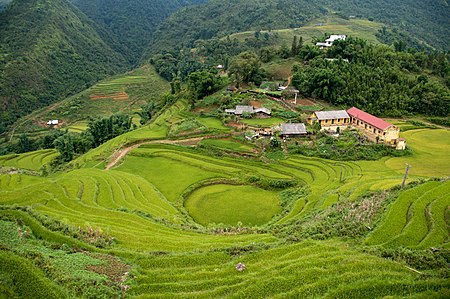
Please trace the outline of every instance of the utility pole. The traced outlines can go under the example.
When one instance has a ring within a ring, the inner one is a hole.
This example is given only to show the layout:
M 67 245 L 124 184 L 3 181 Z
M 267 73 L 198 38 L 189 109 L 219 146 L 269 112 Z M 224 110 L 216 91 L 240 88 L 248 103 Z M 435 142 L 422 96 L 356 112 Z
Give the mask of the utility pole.
M 409 170 L 411 167 L 411 165 L 407 163 L 406 164 L 406 169 L 402 184 L 401 188 L 403 189 L 406 181 Z

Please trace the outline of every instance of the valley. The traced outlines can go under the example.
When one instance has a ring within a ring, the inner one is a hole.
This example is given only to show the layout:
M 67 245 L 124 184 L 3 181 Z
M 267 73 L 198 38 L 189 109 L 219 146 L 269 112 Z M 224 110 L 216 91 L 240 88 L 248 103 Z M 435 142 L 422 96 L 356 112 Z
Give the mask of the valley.
M 434 1 L 426 5 L 416 1 L 394 2 L 273 0 L 171 0 L 167 1 L 65 0 L 0 1 L 0 298 L 450 298 L 450 257 L 450 107 L 448 42 L 435 38 L 446 30 L 445 1 Z M 340 35 L 330 45 L 323 45 L 333 35 Z M 396 14 L 388 13 L 396 5 Z

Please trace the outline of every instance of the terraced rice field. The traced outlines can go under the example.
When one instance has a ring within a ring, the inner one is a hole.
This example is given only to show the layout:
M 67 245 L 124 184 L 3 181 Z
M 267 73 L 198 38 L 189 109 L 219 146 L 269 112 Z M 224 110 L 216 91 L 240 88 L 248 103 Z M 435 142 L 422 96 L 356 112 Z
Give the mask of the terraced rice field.
M 240 152 L 253 152 L 251 151 L 255 149 L 252 146 L 243 142 L 239 142 L 238 140 L 228 139 L 214 139 L 210 138 L 212 139 L 206 139 L 202 140 L 199 144 L 202 145 L 220 149 L 233 151 Z
M 385 296 L 410 297 L 444 297 L 450 292 L 445 275 L 422 275 L 403 264 L 371 255 L 342 240 L 288 242 L 276 232 L 336 204 L 348 201 L 354 202 L 373 191 L 382 191 L 401 184 L 405 161 L 414 167 L 407 182 L 439 176 L 444 178 L 409 187 L 392 200 L 370 234 L 365 237 L 364 245 L 386 248 L 407 247 L 413 249 L 426 249 L 432 247 L 449 247 L 448 232 L 448 215 L 450 187 L 447 151 L 449 132 L 444 130 L 408 130 L 408 141 L 415 152 L 412 156 L 371 161 L 345 162 L 291 155 L 285 159 L 269 163 L 255 159 L 208 155 L 204 149 L 156 143 L 166 138 L 172 127 L 184 119 L 186 102 L 180 101 L 164 112 L 150 125 L 120 136 L 91 151 L 73 162 L 74 170 L 46 177 L 9 172 L 0 175 L 0 205 L 10 207 L 0 213 L 19 217 L 11 205 L 26 206 L 75 227 L 97 229 L 115 238 L 116 242 L 108 251 L 126 258 L 133 267 L 134 282 L 126 295 L 141 298 L 215 298 L 219 297 L 254 298 L 268 297 L 281 298 L 381 298 Z M 37 170 L 54 155 L 55 151 L 41 151 L 21 155 L 0 157 L 0 165 Z M 122 161 L 111 170 L 104 170 L 105 163 L 119 148 L 141 142 L 149 142 L 131 150 Z M 307 190 L 286 203 L 281 191 L 291 186 Z M 80 244 L 68 235 L 57 239 L 59 243 Z M 229 140 L 213 140 L 226 149 Z M 241 273 L 235 267 L 241 261 L 247 268 Z M 42 229 L 36 224 L 33 229 Z
M 231 226 L 243 225 L 248 226 L 262 225 L 270 221 L 272 217 L 281 211 L 279 199 L 277 193 L 249 186 L 236 186 L 221 184 L 217 184 L 198 189 L 188 197 L 185 203 L 186 209 L 196 222 L 206 226 L 211 223 L 230 225 Z
M 369 236 L 366 240 L 366 244 L 371 245 L 381 245 L 389 247 L 405 246 L 415 248 L 428 248 L 436 244 L 444 244 L 449 242 L 449 236 L 447 226 L 444 219 L 447 211 L 450 205 L 450 181 L 442 182 L 436 181 L 432 181 L 404 192 L 390 208 L 382 225 Z
M 59 155 L 57 151 L 53 149 L 46 150 L 41 150 L 18 155 L 19 154 L 14 154 L 10 155 L 0 156 L 0 167 L 10 167 L 19 168 L 38 171 L 42 166 L 49 164 L 53 159 Z
M 381 298 L 388 295 L 403 297 L 422 293 L 425 298 L 440 290 L 446 283 L 445 279 L 430 281 L 418 281 L 418 274 L 399 264 L 351 250 L 345 244 L 337 242 L 319 242 L 307 241 L 300 244 L 276 247 L 253 253 L 234 256 L 223 252 L 217 253 L 178 255 L 166 257 L 143 258 L 139 261 L 143 271 L 137 279 L 138 285 L 129 292 L 138 298 L 268 298 Z M 243 273 L 237 272 L 233 267 L 240 262 L 248 268 Z

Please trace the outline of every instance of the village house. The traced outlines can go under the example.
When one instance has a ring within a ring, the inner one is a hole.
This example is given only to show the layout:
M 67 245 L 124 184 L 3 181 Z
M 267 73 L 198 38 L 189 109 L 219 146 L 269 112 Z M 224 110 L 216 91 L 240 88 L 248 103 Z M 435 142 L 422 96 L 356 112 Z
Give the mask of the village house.
M 307 135 L 306 126 L 302 123 L 285 123 L 281 124 L 281 129 L 280 136 L 284 138 L 295 137 L 303 136 Z
M 336 132 L 341 130 L 346 129 L 351 125 L 350 118 L 346 110 L 335 110 L 333 111 L 316 111 L 308 118 L 308 122 L 311 126 L 315 123 L 319 123 L 321 127 L 321 131 L 325 130 L 331 132 Z
M 351 123 L 353 127 L 359 130 L 364 133 L 364 135 L 374 142 L 380 142 L 384 143 L 388 145 L 397 147 L 397 149 L 405 149 L 406 142 L 403 138 L 399 138 L 400 129 L 392 124 L 359 109 L 354 107 L 350 108 L 347 111 L 351 119 Z
M 259 108 L 255 108 L 252 106 L 237 105 L 235 109 L 225 109 L 225 112 L 229 114 L 233 114 L 237 116 L 241 117 L 245 114 L 250 114 L 248 115 L 254 116 L 258 118 L 270 118 L 271 114 L 271 111 L 267 108 L 263 107 Z
M 345 35 L 330 35 L 330 37 L 329 38 L 324 41 L 326 42 L 320 42 L 316 43 L 316 46 L 318 46 L 322 49 L 326 48 L 331 47 L 334 41 L 339 40 L 346 40 L 347 36 Z

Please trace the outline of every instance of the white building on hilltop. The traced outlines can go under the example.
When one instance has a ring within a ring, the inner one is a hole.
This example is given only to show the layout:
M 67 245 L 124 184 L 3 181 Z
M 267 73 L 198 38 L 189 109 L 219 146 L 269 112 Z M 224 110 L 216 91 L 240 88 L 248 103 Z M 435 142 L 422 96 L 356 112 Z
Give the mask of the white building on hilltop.
M 339 40 L 346 40 L 347 36 L 345 35 L 330 35 L 330 37 L 329 38 L 324 41 L 326 42 L 320 42 L 316 43 L 316 46 L 318 46 L 322 48 L 322 49 L 324 48 L 331 47 L 334 41 Z

